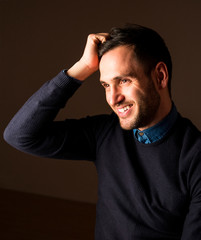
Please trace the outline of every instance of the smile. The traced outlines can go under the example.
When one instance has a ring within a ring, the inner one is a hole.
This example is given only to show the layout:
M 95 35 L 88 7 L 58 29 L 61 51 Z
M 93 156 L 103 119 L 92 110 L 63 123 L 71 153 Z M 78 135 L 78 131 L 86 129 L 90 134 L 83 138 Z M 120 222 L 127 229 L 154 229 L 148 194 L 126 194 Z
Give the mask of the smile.
M 129 110 L 132 106 L 132 104 L 127 106 L 126 106 L 122 108 L 120 108 L 119 107 L 118 112 L 123 113 Z

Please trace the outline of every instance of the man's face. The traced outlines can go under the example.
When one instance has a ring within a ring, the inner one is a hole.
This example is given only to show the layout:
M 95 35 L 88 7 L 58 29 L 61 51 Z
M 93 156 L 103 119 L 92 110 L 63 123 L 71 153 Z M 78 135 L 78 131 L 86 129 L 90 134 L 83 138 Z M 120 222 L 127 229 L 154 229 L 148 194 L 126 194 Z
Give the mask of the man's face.
M 124 129 L 129 130 L 136 128 L 143 130 L 155 124 L 155 120 L 156 116 L 160 103 L 160 96 L 156 89 L 152 78 L 147 76 L 144 71 L 143 67 L 136 58 L 132 47 L 124 46 L 119 46 L 107 52 L 102 56 L 99 67 L 100 71 L 100 81 L 105 89 L 107 102 L 119 118 L 121 127 Z

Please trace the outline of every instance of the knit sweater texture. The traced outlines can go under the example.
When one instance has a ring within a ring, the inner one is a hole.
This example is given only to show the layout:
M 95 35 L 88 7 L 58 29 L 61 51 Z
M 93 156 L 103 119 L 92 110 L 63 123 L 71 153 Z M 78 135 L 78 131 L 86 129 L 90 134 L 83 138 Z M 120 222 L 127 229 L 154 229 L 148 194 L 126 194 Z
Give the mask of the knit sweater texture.
M 201 240 L 201 134 L 191 122 L 179 115 L 175 124 L 168 133 L 160 140 L 151 144 L 144 144 L 137 141 L 133 136 L 133 131 L 128 131 L 121 129 L 116 114 L 95 116 L 78 119 L 68 119 L 64 121 L 54 121 L 59 110 L 64 107 L 67 101 L 80 86 L 80 82 L 67 76 L 63 71 L 54 78 L 42 86 L 24 105 L 13 118 L 5 130 L 4 137 L 9 144 L 22 151 L 39 156 L 50 158 L 93 161 L 96 167 L 98 175 L 98 197 L 96 219 L 95 240 Z

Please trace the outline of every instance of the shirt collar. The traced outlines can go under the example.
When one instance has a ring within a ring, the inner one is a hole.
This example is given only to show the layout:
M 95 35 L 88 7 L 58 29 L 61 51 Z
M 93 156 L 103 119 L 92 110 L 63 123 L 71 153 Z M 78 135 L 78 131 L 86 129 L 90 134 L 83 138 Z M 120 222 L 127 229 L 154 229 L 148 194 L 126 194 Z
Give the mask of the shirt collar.
M 155 125 L 149 128 L 142 131 L 141 131 L 137 129 L 133 129 L 134 135 L 136 139 L 140 142 L 147 144 L 155 142 L 163 138 L 168 132 L 172 127 L 176 121 L 178 114 L 177 110 L 173 102 L 172 107 L 172 108 L 170 112 L 165 118 Z

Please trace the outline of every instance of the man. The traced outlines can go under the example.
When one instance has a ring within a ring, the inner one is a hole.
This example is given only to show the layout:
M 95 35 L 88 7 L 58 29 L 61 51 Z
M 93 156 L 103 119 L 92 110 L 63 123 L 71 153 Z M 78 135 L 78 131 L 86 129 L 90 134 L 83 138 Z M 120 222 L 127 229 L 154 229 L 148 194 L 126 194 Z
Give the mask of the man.
M 201 137 L 200 133 L 193 124 L 178 113 L 171 99 L 171 77 L 172 67 L 170 54 L 162 38 L 153 30 L 137 25 L 131 25 L 124 28 L 115 28 L 109 33 L 93 34 L 89 35 L 83 55 L 80 60 L 67 71 L 63 71 L 50 81 L 44 84 L 24 105 L 10 122 L 4 134 L 6 141 L 18 149 L 39 156 L 63 159 L 82 159 L 93 161 L 97 169 L 98 177 L 98 195 L 95 240 L 168 240 L 172 239 L 183 240 L 201 240 Z M 69 119 L 65 121 L 55 122 L 54 119 L 60 108 L 62 108 L 84 80 L 98 69 L 100 70 L 100 82 L 105 89 L 106 99 L 114 112 L 110 115 L 103 115 L 85 118 L 78 120 Z

